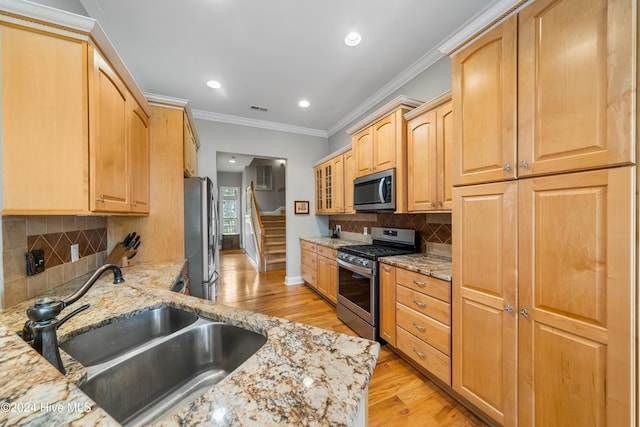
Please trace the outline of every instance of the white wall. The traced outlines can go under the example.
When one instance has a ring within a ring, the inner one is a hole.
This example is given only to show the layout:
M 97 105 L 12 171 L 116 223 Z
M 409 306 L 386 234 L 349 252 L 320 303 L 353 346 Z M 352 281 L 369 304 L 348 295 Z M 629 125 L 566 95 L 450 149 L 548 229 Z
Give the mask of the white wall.
M 286 160 L 286 180 L 287 238 L 287 252 L 286 283 L 301 283 L 300 270 L 300 250 L 299 237 L 304 236 L 312 236 L 327 235 L 328 221 L 326 216 L 315 216 L 314 189 L 313 163 L 328 153 L 328 142 L 326 138 L 309 136 L 196 119 L 196 125 L 201 145 L 198 155 L 198 168 L 200 176 L 216 176 L 216 152 L 220 151 L 264 157 L 278 157 Z M 293 204 L 295 200 L 309 200 L 311 215 L 293 215 Z
M 394 98 L 401 95 L 420 100 L 425 102 L 435 98 L 450 89 L 452 84 L 451 69 L 451 61 L 449 57 L 444 57 L 380 102 L 360 117 L 337 132 L 329 137 L 329 149 L 328 154 L 346 146 L 351 144 L 351 137 L 344 131 L 354 124 Z

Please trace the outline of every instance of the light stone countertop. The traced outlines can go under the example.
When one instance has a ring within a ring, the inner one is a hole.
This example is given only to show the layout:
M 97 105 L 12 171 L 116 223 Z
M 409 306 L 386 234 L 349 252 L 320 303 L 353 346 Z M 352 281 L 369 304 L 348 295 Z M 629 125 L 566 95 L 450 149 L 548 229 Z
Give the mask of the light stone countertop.
M 434 277 L 443 280 L 448 281 L 452 281 L 452 269 L 451 260 L 435 256 L 424 254 L 409 254 L 407 255 L 401 255 L 379 258 L 379 261 L 398 267 Z M 350 240 L 338 238 L 322 237 L 302 237 L 299 239 L 331 248 L 336 249 L 343 246 L 366 244 L 361 241 Z
M 301 237 L 300 240 L 308 241 L 309 242 L 334 249 L 344 246 L 357 245 L 361 245 L 366 243 L 359 241 L 340 238 L 322 237 Z
M 378 343 L 306 325 L 170 292 L 169 288 L 184 262 L 141 264 L 123 269 L 125 284 L 112 285 L 112 273 L 107 273 L 78 301 L 63 311 L 62 316 L 83 304 L 90 303 L 90 308 L 72 318 L 60 328 L 58 334 L 60 342 L 81 332 L 109 323 L 114 318 L 131 315 L 152 307 L 171 306 L 195 312 L 203 317 L 241 327 L 267 336 L 267 343 L 236 370 L 194 402 L 155 424 L 165 426 L 185 426 L 205 423 L 222 426 L 248 425 L 263 426 L 347 426 L 353 424 L 364 399 L 380 348 Z M 85 368 L 61 350 L 62 360 L 68 372 L 64 377 L 17 335 L 26 320 L 26 309 L 35 299 L 0 312 L 0 425 L 64 425 L 74 423 L 85 426 L 118 424 L 77 387 L 86 377 Z M 78 288 L 86 277 L 47 292 L 49 296 L 66 297 Z
M 410 254 L 406 255 L 399 255 L 380 258 L 379 261 L 387 264 L 430 276 L 447 281 L 452 281 L 452 269 L 451 260 L 438 257 L 431 256 L 424 254 Z

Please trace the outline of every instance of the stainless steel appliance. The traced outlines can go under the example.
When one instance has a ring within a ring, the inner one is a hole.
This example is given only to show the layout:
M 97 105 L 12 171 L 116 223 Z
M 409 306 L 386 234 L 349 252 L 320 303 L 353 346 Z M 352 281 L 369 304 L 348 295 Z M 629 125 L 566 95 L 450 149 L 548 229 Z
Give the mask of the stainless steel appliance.
M 213 183 L 208 177 L 193 177 L 184 179 L 184 211 L 185 257 L 188 261 L 189 281 L 189 294 L 196 297 L 214 301 L 217 294 L 216 284 L 218 279 L 216 246 L 217 230 L 217 204 L 215 199 Z
M 383 171 L 354 179 L 354 209 L 357 211 L 394 211 L 396 206 L 395 187 L 395 168 Z
M 416 230 L 372 227 L 373 242 L 369 245 L 346 246 L 338 248 L 337 258 L 338 270 L 338 279 L 337 312 L 338 318 L 362 337 L 374 340 L 379 340 L 379 293 L 378 258 L 418 252 L 418 234 Z

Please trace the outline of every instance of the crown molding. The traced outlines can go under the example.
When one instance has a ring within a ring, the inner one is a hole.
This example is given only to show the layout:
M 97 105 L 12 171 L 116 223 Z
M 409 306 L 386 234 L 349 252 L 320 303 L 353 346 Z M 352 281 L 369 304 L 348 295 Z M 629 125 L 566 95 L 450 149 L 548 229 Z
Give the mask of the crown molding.
M 450 55 L 454 52 L 477 36 L 497 23 L 521 6 L 528 2 L 534 0 L 499 0 L 494 4 L 484 9 L 477 14 L 465 23 L 455 32 L 444 41 L 437 49 L 444 55 Z
M 415 99 L 400 95 L 379 108 L 346 130 L 347 134 L 352 135 L 369 126 L 393 112 L 401 108 L 413 109 L 423 104 L 423 102 Z
M 81 33 L 90 34 L 96 24 L 96 20 L 91 18 L 39 4 L 20 0 L 0 0 L 0 13 L 16 15 L 45 23 L 53 24 L 71 29 Z
M 444 56 L 437 49 L 433 49 L 425 54 L 386 84 L 343 118 L 330 127 L 327 131 L 328 135 L 331 136 L 351 123 L 373 108 L 394 92 L 434 64 Z
M 193 110 L 194 117 L 199 119 L 211 121 L 265 129 L 291 133 L 300 134 L 311 136 L 326 138 L 328 137 L 327 131 L 323 130 L 296 126 L 262 120 L 252 119 L 231 115 L 219 113 L 215 113 L 201 110 Z

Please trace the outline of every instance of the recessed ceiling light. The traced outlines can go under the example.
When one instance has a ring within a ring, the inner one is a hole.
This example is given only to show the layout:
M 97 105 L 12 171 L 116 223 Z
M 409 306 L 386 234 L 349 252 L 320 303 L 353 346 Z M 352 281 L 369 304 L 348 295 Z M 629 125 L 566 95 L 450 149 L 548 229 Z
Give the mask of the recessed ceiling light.
M 214 89 L 218 89 L 221 88 L 221 84 L 218 81 L 213 80 L 207 81 L 206 85 Z
M 356 32 L 352 32 L 348 34 L 347 35 L 344 40 L 346 45 L 352 47 L 356 46 L 360 43 L 362 39 L 361 35 Z
M 299 101 L 298 105 L 301 107 L 305 108 L 310 106 L 310 105 L 309 101 L 302 99 L 304 100 Z
M 229 163 L 235 163 L 236 161 L 235 156 L 232 156 L 230 160 L 229 159 Z

